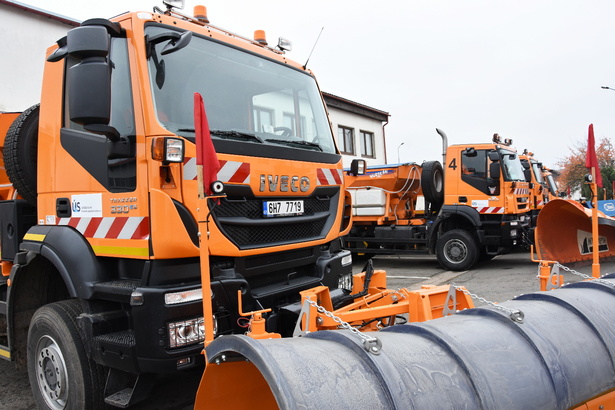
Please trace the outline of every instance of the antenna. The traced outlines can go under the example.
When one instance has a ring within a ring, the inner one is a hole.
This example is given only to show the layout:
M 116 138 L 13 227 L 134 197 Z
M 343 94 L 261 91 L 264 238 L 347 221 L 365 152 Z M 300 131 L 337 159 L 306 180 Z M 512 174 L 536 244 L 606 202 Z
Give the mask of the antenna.
M 317 44 L 324 29 L 324 26 L 323 26 L 320 31 L 318 36 L 310 53 L 306 62 L 303 66 L 304 69 L 306 69 L 308 63 L 315 48 Z

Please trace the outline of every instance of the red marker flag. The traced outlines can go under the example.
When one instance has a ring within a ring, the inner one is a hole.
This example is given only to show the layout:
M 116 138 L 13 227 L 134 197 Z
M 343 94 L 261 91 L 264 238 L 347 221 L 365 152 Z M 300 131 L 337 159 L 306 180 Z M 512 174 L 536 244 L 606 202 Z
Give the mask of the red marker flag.
M 600 172 L 600 169 L 595 149 L 595 140 L 594 135 L 593 124 L 589 125 L 588 141 L 586 163 L 586 167 L 590 169 L 595 167 L 595 181 L 598 187 L 602 187 L 602 180 Z
M 201 165 L 203 176 L 202 181 L 204 192 L 211 196 L 212 193 L 211 188 L 211 184 L 217 180 L 217 174 L 220 166 L 214 146 L 211 137 L 210 130 L 205 110 L 202 96 L 198 93 L 194 93 L 194 113 L 197 159 L 197 168 Z

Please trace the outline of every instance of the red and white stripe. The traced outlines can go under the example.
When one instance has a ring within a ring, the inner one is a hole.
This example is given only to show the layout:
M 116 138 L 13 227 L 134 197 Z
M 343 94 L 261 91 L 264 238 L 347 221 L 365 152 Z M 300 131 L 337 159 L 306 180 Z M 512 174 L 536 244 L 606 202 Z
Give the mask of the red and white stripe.
M 517 195 L 528 195 L 529 193 L 529 189 L 525 188 L 515 188 L 514 190 L 514 194 Z
M 486 214 L 484 213 L 491 214 L 500 214 L 504 213 L 504 207 L 475 207 L 475 208 L 479 213 Z
M 341 185 L 343 178 L 342 170 L 338 169 L 323 168 L 319 168 L 317 171 L 317 185 Z
M 233 161 L 227 161 L 219 160 L 220 168 L 217 174 L 217 180 L 226 183 L 231 183 L 250 184 L 250 163 Z M 183 177 L 184 180 L 196 180 L 197 178 L 196 158 L 186 158 L 184 162 Z
M 57 225 L 67 225 L 72 227 L 79 231 L 84 236 L 89 238 L 110 239 L 148 239 L 150 235 L 149 217 L 88 217 L 86 218 L 59 218 Z

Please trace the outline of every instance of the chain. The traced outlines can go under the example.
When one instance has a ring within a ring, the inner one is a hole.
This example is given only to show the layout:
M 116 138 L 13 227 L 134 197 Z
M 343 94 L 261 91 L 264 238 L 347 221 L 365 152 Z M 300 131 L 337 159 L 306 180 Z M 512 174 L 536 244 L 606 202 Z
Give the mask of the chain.
M 310 306 L 316 308 L 319 313 L 323 314 L 337 323 L 341 329 L 348 330 L 356 336 L 362 339 L 364 347 L 368 352 L 375 354 L 379 354 L 382 346 L 381 342 L 378 338 L 374 337 L 362 332 L 348 323 L 344 321 L 340 318 L 334 315 L 334 314 L 310 299 L 306 299 Z
M 460 286 L 453 284 L 449 285 L 475 300 L 479 301 L 483 303 L 491 306 L 508 314 L 511 320 L 518 323 L 523 323 L 524 315 L 522 311 L 517 309 L 512 309 L 488 300 L 475 294 Z
M 554 267 L 556 266 L 567 272 L 580 277 L 587 280 L 591 280 L 595 282 L 603 284 L 611 287 L 615 287 L 615 283 L 599 278 L 593 278 L 593 277 L 574 270 L 557 262 L 555 262 Z

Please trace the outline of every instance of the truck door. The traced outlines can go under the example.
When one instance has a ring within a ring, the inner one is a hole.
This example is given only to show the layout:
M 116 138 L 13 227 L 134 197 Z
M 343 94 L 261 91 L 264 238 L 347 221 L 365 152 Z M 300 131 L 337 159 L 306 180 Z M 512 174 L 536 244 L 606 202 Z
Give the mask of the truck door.
M 39 220 L 49 225 L 68 225 L 78 230 L 89 241 L 96 255 L 145 258 L 149 257 L 149 228 L 147 187 L 140 187 L 138 175 L 146 173 L 146 167 L 137 165 L 137 146 L 143 135 L 138 136 L 135 114 L 127 39 L 121 36 L 111 37 L 104 26 L 85 26 L 77 30 L 88 30 L 101 40 L 84 46 L 77 52 L 71 52 L 69 35 L 69 52 L 65 59 L 65 78 L 63 90 L 63 116 L 58 139 L 46 141 L 44 132 L 40 132 L 39 157 L 48 155 L 45 171 L 54 174 L 52 178 L 40 177 L 39 196 Z
M 499 195 L 499 184 L 495 175 L 490 174 L 491 161 L 488 156 L 489 150 L 468 148 L 461 153 L 461 178 L 462 182 L 474 188 L 487 196 L 495 196 Z M 461 188 L 462 191 L 467 189 Z

